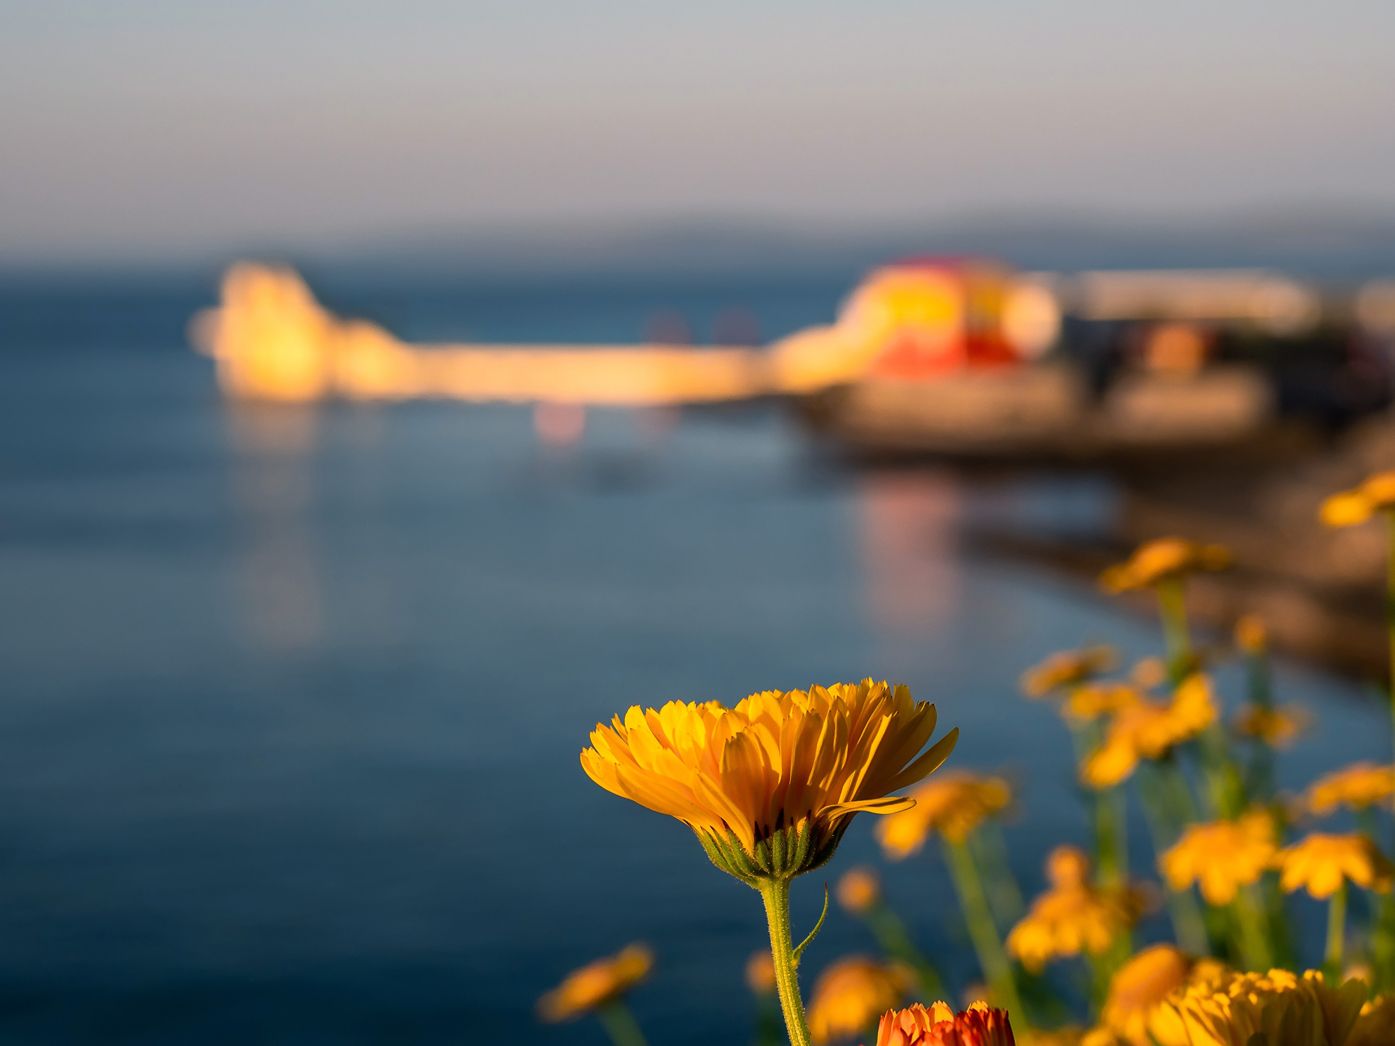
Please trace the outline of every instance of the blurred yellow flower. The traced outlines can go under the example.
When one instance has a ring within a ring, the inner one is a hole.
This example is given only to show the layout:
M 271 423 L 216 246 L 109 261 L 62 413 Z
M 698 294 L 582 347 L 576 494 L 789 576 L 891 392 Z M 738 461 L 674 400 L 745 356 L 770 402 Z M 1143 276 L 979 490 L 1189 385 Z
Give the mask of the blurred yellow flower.
M 1137 548 L 1128 560 L 1103 572 L 1099 581 L 1105 590 L 1114 593 L 1155 586 L 1161 583 L 1182 578 L 1197 571 L 1213 571 L 1225 568 L 1231 561 L 1231 555 L 1224 547 L 1216 545 L 1203 545 L 1180 538 L 1170 537 L 1150 541 Z
M 1084 783 L 1095 789 L 1110 788 L 1128 778 L 1141 760 L 1160 758 L 1180 744 L 1195 738 L 1215 721 L 1218 713 L 1208 677 L 1195 673 L 1180 683 L 1172 699 L 1164 702 L 1144 698 L 1119 712 L 1109 726 L 1102 744 L 1083 761 L 1080 777 Z
M 1395 795 L 1395 766 L 1365 762 L 1357 762 L 1323 777 L 1310 786 L 1305 795 L 1305 805 L 1310 812 L 1319 815 L 1329 814 L 1341 807 L 1359 810 L 1386 803 Z
M 838 881 L 836 893 L 839 903 L 847 910 L 856 914 L 864 913 L 877 904 L 880 899 L 880 882 L 875 872 L 865 867 L 856 867 L 846 872 Z
M 1035 698 L 1043 697 L 1065 688 L 1088 681 L 1113 668 L 1117 660 L 1115 651 L 1107 646 L 1100 645 L 1081 649 L 1055 653 L 1024 673 L 1021 678 L 1020 685 L 1027 696 Z
M 1265 973 L 1234 974 L 1218 985 L 1196 984 L 1163 1005 L 1149 1027 L 1159 1046 L 1346 1046 L 1368 989 L 1363 982 L 1353 980 L 1331 987 L 1317 970 L 1300 975 L 1279 968 Z
M 1226 975 L 1225 966 L 1212 959 L 1194 960 L 1170 944 L 1160 944 L 1143 949 L 1119 968 L 1112 978 L 1101 1014 L 1104 1029 L 1113 1034 L 1117 1041 L 1133 1046 L 1153 1046 L 1149 1026 L 1161 1007 L 1173 993 L 1189 985 L 1219 983 Z
M 917 1004 L 905 1009 L 889 1011 L 882 1016 L 878 1027 L 877 1046 L 1015 1046 L 1008 1011 L 989 1007 L 984 1001 L 973 1002 L 966 1010 L 957 1013 L 942 1000 L 929 1007 Z
M 1237 819 L 1192 825 L 1186 828 L 1176 843 L 1161 855 L 1158 866 L 1170 887 L 1180 891 L 1196 884 L 1207 902 L 1221 907 L 1234 900 L 1240 888 L 1257 882 L 1272 865 L 1278 850 L 1272 818 L 1268 811 L 1255 810 Z
M 756 995 L 770 995 L 776 991 L 776 982 L 772 955 L 768 949 L 762 949 L 751 954 L 745 966 L 745 977 L 748 988 Z
M 1006 942 L 1007 950 L 1031 969 L 1039 969 L 1051 959 L 1087 953 L 1101 954 L 1136 922 L 1142 910 L 1142 898 L 1131 888 L 1096 888 L 1090 884 L 1090 862 L 1084 853 L 1075 847 L 1061 846 L 1052 852 L 1047 861 L 1048 889 L 1036 899 L 1027 913 L 1009 932 Z
M 1004 778 L 965 771 L 947 771 L 910 792 L 916 805 L 885 817 L 877 825 L 876 834 L 887 856 L 894 860 L 902 859 L 920 849 L 931 834 L 938 833 L 951 842 L 963 842 L 984 821 L 1006 809 L 1012 801 L 1011 785 Z
M 1391 888 L 1395 868 L 1368 836 L 1360 833 L 1335 834 L 1313 833 L 1279 852 L 1277 860 L 1281 875 L 1281 886 L 1286 893 L 1303 889 L 1317 899 L 1331 898 L 1348 882 L 1372 891 L 1385 892 Z
M 1389 1046 L 1395 1042 L 1395 995 L 1388 994 L 1366 1002 L 1363 1006 L 1346 1046 Z
M 899 1005 L 910 981 L 907 972 L 900 968 L 886 965 L 865 957 L 854 956 L 837 961 L 826 969 L 815 982 L 808 1009 L 809 1030 L 815 1043 L 824 1043 L 857 1035 L 873 1026 L 879 1015 Z
M 1138 688 L 1127 683 L 1113 682 L 1087 683 L 1074 688 L 1068 694 L 1062 706 L 1062 713 L 1069 719 L 1079 722 L 1090 722 L 1102 718 L 1115 715 L 1142 702 L 1145 698 Z
M 1236 622 L 1234 628 L 1234 638 L 1237 648 L 1250 655 L 1257 655 L 1266 652 L 1268 648 L 1268 630 L 1262 618 L 1253 614 L 1244 614 Z
M 1168 670 L 1167 663 L 1160 657 L 1145 657 L 1138 661 L 1130 671 L 1129 680 L 1136 687 L 1141 690 L 1153 690 L 1160 686 L 1168 680 Z
M 1333 527 L 1344 527 L 1364 523 L 1377 513 L 1395 511 L 1395 471 L 1386 471 L 1373 474 L 1355 488 L 1335 494 L 1324 501 L 1321 510 L 1321 517 L 1324 523 Z
M 1310 719 L 1305 711 L 1293 705 L 1271 708 L 1255 704 L 1246 704 L 1236 715 L 1232 721 L 1232 727 L 1237 735 L 1255 740 L 1274 748 L 1288 748 L 1307 730 Z
M 581 756 L 582 769 L 602 788 L 685 822 L 694 832 L 715 865 L 752 886 L 764 880 L 785 880 L 823 864 L 833 853 L 852 817 L 859 812 L 886 814 L 911 807 L 913 800 L 891 795 L 936 771 L 955 746 L 957 728 L 926 749 L 937 722 L 935 705 L 915 701 L 907 688 L 866 679 L 862 683 L 754 693 L 730 709 L 717 702 L 669 702 L 659 710 L 634 707 L 608 725 L 598 724 Z
M 648 976 L 653 964 L 653 953 L 644 945 L 632 943 L 615 956 L 599 959 L 569 974 L 559 986 L 541 997 L 537 1008 L 542 1019 L 549 1022 L 565 1021 L 596 1010 L 619 999 Z

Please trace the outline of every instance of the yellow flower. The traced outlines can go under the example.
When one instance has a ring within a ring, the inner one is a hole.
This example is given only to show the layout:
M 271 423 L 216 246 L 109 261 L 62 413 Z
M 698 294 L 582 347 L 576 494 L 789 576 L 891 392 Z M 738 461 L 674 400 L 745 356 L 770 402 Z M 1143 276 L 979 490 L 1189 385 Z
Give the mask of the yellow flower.
M 1296 706 L 1270 708 L 1255 704 L 1248 704 L 1238 712 L 1232 722 L 1233 728 L 1238 735 L 1256 740 L 1275 748 L 1288 748 L 1306 729 L 1310 720 L 1307 713 Z
M 1326 499 L 1321 508 L 1321 517 L 1324 523 L 1333 527 L 1344 527 L 1364 523 L 1377 513 L 1395 511 L 1395 471 L 1375 473 L 1353 489 L 1336 494 Z
M 1082 649 L 1055 653 L 1024 673 L 1021 678 L 1021 687 L 1027 696 L 1035 698 L 1043 697 L 1065 688 L 1088 681 L 1113 668 L 1116 662 L 1116 655 L 1113 649 L 1107 646 L 1094 646 Z
M 1153 690 L 1167 682 L 1169 674 L 1167 664 L 1162 658 L 1149 656 L 1139 660 L 1132 668 L 1129 677 L 1134 686 L 1141 690 Z
M 1367 991 L 1364 982 L 1352 980 L 1335 987 L 1327 985 L 1322 974 L 1314 970 L 1299 976 L 1290 971 L 1274 969 L 1266 973 L 1233 974 L 1220 985 L 1201 984 L 1190 987 L 1164 1004 L 1149 1027 L 1159 1046 L 1349 1046 L 1349 1037 Z
M 1364 1004 L 1346 1046 L 1389 1046 L 1395 1042 L 1395 995 L 1383 995 Z
M 750 990 L 755 994 L 761 996 L 772 994 L 777 989 L 772 955 L 768 949 L 761 949 L 751 954 L 745 966 L 745 979 Z
M 601 1008 L 617 1000 L 647 977 L 653 965 L 653 953 L 644 945 L 632 943 L 615 956 L 599 959 L 569 974 L 560 985 L 540 998 L 538 1007 L 541 1018 L 549 1022 L 565 1021 Z
M 1144 696 L 1137 687 L 1125 683 L 1106 682 L 1085 684 L 1074 688 L 1068 694 L 1062 707 L 1062 713 L 1069 719 L 1079 722 L 1088 722 L 1115 715 L 1144 701 Z
M 905 1009 L 889 1011 L 882 1016 L 878 1029 L 877 1046 L 1014 1046 L 1014 1038 L 1007 1011 L 991 1008 L 983 1001 L 974 1002 L 965 1010 L 957 1013 L 942 1000 L 929 1007 L 917 1004 Z
M 1388 802 L 1395 794 L 1395 766 L 1359 762 L 1322 777 L 1308 789 L 1305 798 L 1306 809 L 1317 815 L 1326 815 L 1342 807 L 1359 810 Z
M 1121 711 L 1110 724 L 1102 744 L 1086 758 L 1081 768 L 1082 782 L 1095 789 L 1113 787 L 1129 777 L 1141 759 L 1159 759 L 1178 745 L 1196 737 L 1216 720 L 1217 710 L 1207 676 L 1196 674 L 1189 677 L 1179 685 L 1172 699 L 1166 702 L 1143 699 Z
M 863 811 L 884 814 L 908 808 L 913 800 L 891 795 L 936 771 L 955 746 L 957 728 L 926 750 L 937 721 L 935 705 L 914 701 L 908 689 L 866 679 L 862 683 L 754 693 L 730 709 L 715 701 L 700 703 L 669 702 L 658 710 L 633 707 L 610 725 L 598 724 L 580 758 L 583 769 L 600 787 L 685 823 L 692 829 L 715 865 L 752 886 L 765 879 L 786 880 L 820 865 L 831 856 L 854 814 Z
M 1234 637 L 1237 648 L 1250 655 L 1264 654 L 1268 648 L 1268 631 L 1263 619 L 1253 614 L 1244 614 L 1236 622 L 1234 628 Z
M 874 871 L 864 867 L 852 868 L 842 876 L 837 885 L 837 897 L 840 904 L 847 910 L 856 914 L 867 912 L 880 901 L 880 883 Z
M 1232 902 L 1241 887 L 1257 882 L 1272 865 L 1277 849 L 1272 818 L 1267 811 L 1253 811 L 1234 821 L 1225 820 L 1189 826 L 1175 844 L 1160 857 L 1159 866 L 1169 885 L 1175 890 L 1183 890 L 1195 883 L 1208 903 L 1219 906 Z
M 1062 846 L 1052 852 L 1047 863 L 1048 889 L 1034 901 L 1029 911 L 1011 930 L 1006 941 L 1007 949 L 1030 969 L 1038 969 L 1051 959 L 1087 953 L 1099 954 L 1107 950 L 1116 939 L 1137 921 L 1142 909 L 1141 899 L 1135 890 L 1095 888 L 1090 883 L 1090 862 L 1083 852 L 1074 847 Z
M 999 813 L 1011 805 L 1012 789 L 1006 779 L 964 771 L 950 771 L 939 775 L 911 792 L 915 806 L 886 817 L 877 826 L 877 836 L 886 854 L 892 859 L 899 860 L 919 850 L 929 835 L 937 832 L 950 842 L 963 842 L 986 819 Z
M 1153 1046 L 1149 1027 L 1162 1006 L 1173 994 L 1188 986 L 1220 983 L 1229 973 L 1222 964 L 1212 959 L 1194 960 L 1171 945 L 1161 944 L 1146 948 L 1125 963 L 1113 976 L 1101 1014 L 1103 1025 L 1101 1030 L 1113 1036 L 1114 1041 L 1132 1046 Z
M 815 983 L 808 1008 L 809 1029 L 815 1043 L 826 1043 L 836 1039 L 854 1036 L 872 1026 L 880 1014 L 898 1005 L 908 985 L 908 978 L 904 970 L 882 964 L 864 957 L 849 957 L 836 962 L 825 970 Z
M 1331 898 L 1348 882 L 1372 891 L 1387 892 L 1391 887 L 1395 869 L 1367 835 L 1359 833 L 1337 834 L 1314 833 L 1279 852 L 1277 859 L 1281 874 L 1281 886 L 1286 893 L 1303 889 L 1317 899 Z
M 1162 583 L 1179 579 L 1198 571 L 1213 571 L 1225 568 L 1231 561 L 1230 553 L 1223 547 L 1216 545 L 1203 545 L 1179 538 L 1171 537 L 1150 541 L 1140 546 L 1124 563 L 1111 567 L 1102 573 L 1100 581 L 1105 590 L 1114 593 L 1155 586 Z

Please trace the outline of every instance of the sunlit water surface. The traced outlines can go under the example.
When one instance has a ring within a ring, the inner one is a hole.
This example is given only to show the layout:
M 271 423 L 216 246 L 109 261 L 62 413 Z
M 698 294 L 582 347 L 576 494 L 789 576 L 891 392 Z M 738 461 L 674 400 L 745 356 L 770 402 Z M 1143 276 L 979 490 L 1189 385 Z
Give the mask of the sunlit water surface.
M 1151 626 L 1078 586 L 973 553 L 964 540 L 976 525 L 1083 528 L 1109 509 L 1109 490 L 1094 481 L 971 484 L 944 472 L 869 473 L 832 469 L 799 429 L 775 410 L 708 416 L 595 413 L 577 447 L 540 447 L 526 408 L 433 405 L 231 412 L 218 400 L 209 365 L 184 350 L 183 322 L 212 292 L 204 285 L 86 285 L 69 282 L 0 291 L 0 463 L 0 761 L 9 785 L 0 792 L 0 1023 L 7 1042 L 602 1042 L 593 1024 L 534 1029 L 534 999 L 574 965 L 638 939 L 656 947 L 658 971 L 633 1002 L 655 1045 L 745 1042 L 752 1015 L 740 968 L 763 938 L 757 897 L 713 869 L 684 828 L 604 793 L 583 778 L 576 756 L 592 724 L 629 705 L 876 675 L 907 682 L 964 731 L 955 764 L 1007 770 L 1027 788 L 1008 836 L 1015 866 L 1031 890 L 1047 845 L 1084 836 L 1067 737 L 1049 710 L 1015 696 L 1020 669 L 1052 649 L 1095 640 L 1151 651 Z M 383 290 L 359 285 L 326 296 L 337 309 L 370 313 L 407 337 L 637 339 L 660 307 L 706 331 L 724 307 L 742 306 L 772 335 L 831 315 L 838 284 L 794 286 Z M 1384 751 L 1384 718 L 1354 687 L 1286 667 L 1282 688 L 1318 712 L 1320 733 L 1283 764 L 1290 785 L 1335 762 Z M 922 941 L 962 981 L 968 953 L 942 868 L 925 855 L 886 869 L 887 889 Z M 836 912 L 808 959 L 810 977 L 834 956 L 872 946 L 866 931 Z M 831 871 L 877 857 L 866 817 L 851 832 Z M 821 892 L 815 876 L 796 889 L 796 921 L 813 922 Z

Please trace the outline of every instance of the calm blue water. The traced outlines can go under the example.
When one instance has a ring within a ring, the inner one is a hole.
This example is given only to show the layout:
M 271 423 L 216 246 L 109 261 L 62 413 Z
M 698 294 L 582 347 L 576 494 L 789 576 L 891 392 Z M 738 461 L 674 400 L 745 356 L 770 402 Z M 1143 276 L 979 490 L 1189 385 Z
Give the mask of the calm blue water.
M 1109 491 L 1088 482 L 969 485 L 945 473 L 858 474 L 830 468 L 777 412 L 685 418 L 671 428 L 626 412 L 593 414 L 581 447 L 561 454 L 538 447 L 527 410 L 444 405 L 231 412 L 219 401 L 209 364 L 185 350 L 182 326 L 213 290 L 192 281 L 18 284 L 0 291 L 0 767 L 0 1038 L 12 1042 L 403 1043 L 602 1040 L 592 1024 L 533 1030 L 533 1000 L 573 966 L 639 938 L 656 946 L 659 969 L 633 1002 L 655 1045 L 743 1042 L 751 1016 L 740 968 L 763 934 L 756 896 L 712 869 L 684 829 L 592 787 L 576 764 L 589 727 L 627 705 L 875 675 L 906 681 L 964 733 L 955 763 L 1007 769 L 1031 787 L 1009 836 L 1018 870 L 1034 890 L 1045 845 L 1085 831 L 1072 796 L 1069 743 L 1050 712 L 1014 696 L 1019 670 L 1050 650 L 1090 640 L 1151 650 L 1151 629 L 1079 587 L 966 553 L 962 537 L 977 523 L 1081 527 L 1109 509 Z M 681 316 L 702 336 L 733 306 L 755 315 L 765 336 L 829 318 L 842 286 L 401 288 L 330 287 L 336 307 L 375 316 L 410 337 L 637 339 L 659 309 Z M 1381 754 L 1385 720 L 1348 685 L 1286 668 L 1284 689 L 1322 712 L 1322 733 L 1284 765 L 1291 784 L 1346 758 Z M 964 949 L 942 870 L 925 857 L 888 870 L 888 886 L 925 944 L 962 973 Z M 809 957 L 809 970 L 872 942 L 837 912 Z M 852 830 L 833 871 L 876 856 L 866 823 Z M 797 920 L 815 917 L 818 883 L 796 891 Z

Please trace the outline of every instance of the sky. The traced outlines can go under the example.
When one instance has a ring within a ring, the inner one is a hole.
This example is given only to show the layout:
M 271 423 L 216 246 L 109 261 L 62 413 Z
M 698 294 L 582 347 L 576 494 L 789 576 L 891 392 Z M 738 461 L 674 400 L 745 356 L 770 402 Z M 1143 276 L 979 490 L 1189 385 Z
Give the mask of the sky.
M 1162 220 L 1271 208 L 1335 207 L 1395 214 L 1395 4 L 1387 0 L 1176 0 L 1151 4 L 1086 0 L 934 0 L 637 2 L 266 0 L 0 0 L 0 259 L 43 261 L 193 255 L 264 243 L 318 250 L 426 233 L 733 217 L 829 228 L 1012 213 L 1063 213 Z

